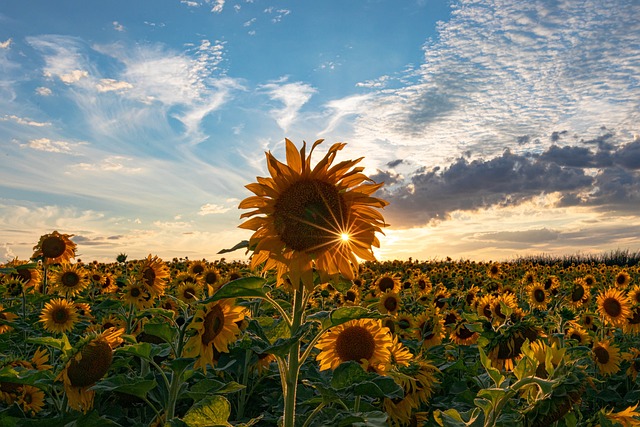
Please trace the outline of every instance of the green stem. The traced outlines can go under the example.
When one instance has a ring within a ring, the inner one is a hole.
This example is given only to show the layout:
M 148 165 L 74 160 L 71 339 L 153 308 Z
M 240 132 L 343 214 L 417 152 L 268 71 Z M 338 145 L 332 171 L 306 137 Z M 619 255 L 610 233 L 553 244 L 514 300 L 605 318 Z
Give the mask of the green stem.
M 360 409 L 361 395 L 357 395 L 355 398 L 354 404 L 354 408 L 353 411 L 357 413 L 358 411 L 359 413 Z
M 302 427 L 307 427 L 310 425 L 311 421 L 326 405 L 325 403 L 322 403 L 316 407 L 308 417 Z
M 252 354 L 252 350 L 248 349 L 245 352 L 244 364 L 243 371 L 243 375 L 241 384 L 245 386 L 239 393 L 238 402 L 237 419 L 239 420 L 243 418 L 247 395 L 248 380 L 249 374 L 249 360 Z
M 286 381 L 283 385 L 284 403 L 284 418 L 283 427 L 294 427 L 295 423 L 295 415 L 297 388 L 298 378 L 301 364 L 299 363 L 300 347 L 300 343 L 298 340 L 291 348 L 288 356 L 285 376 Z M 304 310 L 304 286 L 301 282 L 297 290 L 294 291 L 293 318 L 291 324 L 291 336 L 295 336 L 302 323 L 302 319 Z

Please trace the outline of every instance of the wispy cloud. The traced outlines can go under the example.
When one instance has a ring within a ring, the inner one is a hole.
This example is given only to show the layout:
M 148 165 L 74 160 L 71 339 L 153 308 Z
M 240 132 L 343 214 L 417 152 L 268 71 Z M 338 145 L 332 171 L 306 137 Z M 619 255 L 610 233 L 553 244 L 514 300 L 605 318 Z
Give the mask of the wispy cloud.
M 11 39 L 13 38 L 10 38 L 2 42 L 0 42 L 0 49 L 8 49 L 11 45 L 13 40 Z
M 36 127 L 42 127 L 49 126 L 52 124 L 49 122 L 40 122 L 25 118 L 19 117 L 15 115 L 5 115 L 4 117 L 0 117 L 0 121 L 13 121 L 19 124 L 24 125 Z
M 117 21 L 113 21 L 112 23 L 114 30 L 118 31 L 119 32 L 124 32 L 125 30 L 124 26 L 120 23 Z
M 229 207 L 224 206 L 216 204 L 212 204 L 208 203 L 206 204 L 201 206 L 199 212 L 198 210 L 198 215 L 202 216 L 215 214 L 219 214 L 228 212 L 231 208 Z
M 113 79 L 100 79 L 99 83 L 96 84 L 96 89 L 97 87 L 98 92 L 105 92 L 118 91 L 130 89 L 133 87 L 130 83 L 122 81 L 118 81 Z
M 78 155 L 76 151 L 77 147 L 87 144 L 82 142 L 76 143 L 69 142 L 65 141 L 53 141 L 47 138 L 41 138 L 37 139 L 31 140 L 21 146 L 26 147 L 36 150 L 53 153 L 61 153 L 74 155 Z
M 221 13 L 223 10 L 225 4 L 225 0 L 214 0 L 214 2 L 213 6 L 211 10 L 212 13 Z
M 283 104 L 283 108 L 278 108 L 271 110 L 271 112 L 279 126 L 286 132 L 290 126 L 296 119 L 299 111 L 304 104 L 318 91 L 307 83 L 299 82 L 287 83 L 287 77 L 274 82 L 262 85 L 259 89 L 267 93 L 271 99 Z

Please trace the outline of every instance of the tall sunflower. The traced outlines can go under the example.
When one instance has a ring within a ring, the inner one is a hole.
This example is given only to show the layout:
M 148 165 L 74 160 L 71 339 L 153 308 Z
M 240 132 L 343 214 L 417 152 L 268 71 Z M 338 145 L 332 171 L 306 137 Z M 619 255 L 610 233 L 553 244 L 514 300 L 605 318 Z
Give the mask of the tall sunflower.
M 77 245 L 69 239 L 74 235 L 62 234 L 54 230 L 52 233 L 43 235 L 36 246 L 34 246 L 34 254 L 32 255 L 32 259 L 43 257 L 43 262 L 47 265 L 68 262 L 76 256 L 76 249 Z
M 370 369 L 383 374 L 389 363 L 393 341 L 388 329 L 382 326 L 380 320 L 372 319 L 356 319 L 336 326 L 326 331 L 316 345 L 320 352 L 316 357 L 320 365 L 320 370 L 335 369 L 343 362 L 352 361 L 359 362 L 366 370 Z
M 73 297 L 78 295 L 88 286 L 90 282 L 88 273 L 84 267 L 78 263 L 74 264 L 64 263 L 52 274 L 51 281 L 54 292 L 67 298 Z
M 73 302 L 62 298 L 57 298 L 46 303 L 41 313 L 39 321 L 43 323 L 43 327 L 46 331 L 56 333 L 63 333 L 72 330 L 78 320 L 78 314 Z
M 594 342 L 592 349 L 592 356 L 598 371 L 604 375 L 614 374 L 620 370 L 620 362 L 621 360 L 619 348 L 613 344 L 608 340 Z
M 608 322 L 616 326 L 624 326 L 627 322 L 627 318 L 631 317 L 631 311 L 628 297 L 621 291 L 615 288 L 609 288 L 597 297 L 597 312 Z
M 201 367 L 205 373 L 207 364 L 215 367 L 216 361 L 215 353 L 228 352 L 228 345 L 235 341 L 240 331 L 238 324 L 244 319 L 247 312 L 246 308 L 235 305 L 235 299 L 224 299 L 206 304 L 196 312 L 191 323 L 187 328 L 196 332 L 186 343 L 184 355 L 188 357 L 199 357 L 193 367 L 197 369 Z
M 170 276 L 170 272 L 168 266 L 157 256 L 153 256 L 149 253 L 148 257 L 140 262 L 136 278 L 143 283 L 152 297 L 155 297 L 164 295 L 167 280 Z
M 111 365 L 113 357 L 113 349 L 123 342 L 121 336 L 125 329 L 110 328 L 101 333 L 93 333 L 81 340 L 74 348 L 74 352 L 56 378 L 56 381 L 62 381 L 70 408 L 86 413 L 92 408 L 95 394 L 91 387 L 106 374 Z
M 345 161 L 332 165 L 338 151 L 344 148 L 345 143 L 337 143 L 331 146 L 325 157 L 312 168 L 311 157 L 313 150 L 324 140 L 317 140 L 306 157 L 306 142 L 298 152 L 292 141 L 285 139 L 287 164 L 278 161 L 270 152 L 266 153 L 267 164 L 271 177 L 258 179 L 245 187 L 256 195 L 249 197 L 240 203 L 239 209 L 255 209 L 242 214 L 241 218 L 253 217 L 238 227 L 255 231 L 248 244 L 254 251 L 251 262 L 252 269 L 265 262 L 264 270 L 277 269 L 278 283 L 283 284 L 286 275 L 294 287 L 301 282 L 308 288 L 313 288 L 313 267 L 325 278 L 339 273 L 352 280 L 357 274 L 358 262 L 356 256 L 365 260 L 374 261 L 372 246 L 380 247 L 376 234 L 385 224 L 383 217 L 375 208 L 383 208 L 388 202 L 370 196 L 383 185 L 365 182 L 370 179 L 362 173 L 365 168 L 355 166 L 361 159 Z

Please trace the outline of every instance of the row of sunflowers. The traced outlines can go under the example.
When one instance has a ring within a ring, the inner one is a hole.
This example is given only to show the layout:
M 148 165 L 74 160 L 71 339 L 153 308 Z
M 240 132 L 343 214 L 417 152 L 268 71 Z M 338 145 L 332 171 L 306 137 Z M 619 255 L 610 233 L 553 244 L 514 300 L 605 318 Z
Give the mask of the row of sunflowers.
M 74 261 L 75 245 L 67 235 L 54 232 L 41 238 L 32 262 L 15 259 L 2 266 L 0 318 L 0 396 L 2 425 L 36 425 L 46 419 L 48 425 L 165 425 L 277 425 L 284 405 L 277 359 L 287 354 L 293 341 L 301 342 L 305 357 L 297 379 L 297 416 L 299 425 L 554 425 L 639 425 L 640 317 L 640 268 L 582 264 L 567 267 L 529 263 L 423 262 L 368 262 L 360 265 L 357 279 L 318 283 L 303 303 L 308 323 L 296 338 L 288 335 L 280 308 L 293 303 L 285 286 L 277 286 L 274 275 L 258 276 L 247 263 L 180 259 L 166 262 L 155 256 L 129 262 L 123 253 L 112 263 Z
M 254 232 L 245 246 L 252 253 L 250 263 L 179 259 L 167 262 L 154 255 L 132 261 L 123 253 L 112 263 L 86 263 L 76 259 L 76 246 L 70 235 L 54 232 L 42 236 L 30 260 L 14 259 L 1 267 L 0 346 L 0 426 L 230 426 L 484 426 L 639 426 L 640 372 L 640 271 L 636 265 L 612 266 L 597 263 L 557 264 L 432 261 L 376 262 L 372 248 L 380 245 L 376 236 L 387 224 L 379 211 L 389 203 L 372 195 L 383 185 L 372 182 L 357 165 L 361 159 L 333 162 L 345 143 L 333 144 L 313 168 L 310 156 L 323 140 L 316 141 L 308 152 L 285 139 L 286 164 L 265 153 L 270 177 L 261 177 L 245 187 L 254 194 L 239 203 L 246 221 L 239 226 Z

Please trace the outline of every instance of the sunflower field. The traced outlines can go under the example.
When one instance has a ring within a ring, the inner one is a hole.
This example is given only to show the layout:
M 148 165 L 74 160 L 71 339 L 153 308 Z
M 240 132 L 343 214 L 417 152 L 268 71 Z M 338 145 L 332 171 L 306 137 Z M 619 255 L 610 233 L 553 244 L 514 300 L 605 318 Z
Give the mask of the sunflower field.
M 0 266 L 0 427 L 9 426 L 267 426 L 298 427 L 327 426 L 438 426 L 455 427 L 640 426 L 640 266 L 637 261 L 524 259 L 508 262 L 436 261 L 375 261 L 372 248 L 380 245 L 376 236 L 386 224 L 379 210 L 388 203 L 372 195 L 382 185 L 370 182 L 356 160 L 333 163 L 344 144 L 334 144 L 313 168 L 310 154 L 323 140 L 315 141 L 309 153 L 286 140 L 286 164 L 267 152 L 267 164 L 271 177 L 260 177 L 246 188 L 255 194 L 239 203 L 246 221 L 239 226 L 254 232 L 249 241 L 236 247 L 252 252 L 249 262 L 177 258 L 167 261 L 153 254 L 132 261 L 122 252 L 112 263 L 84 262 L 78 258 L 73 236 L 55 231 L 40 237 L 29 260 L 14 259 Z

